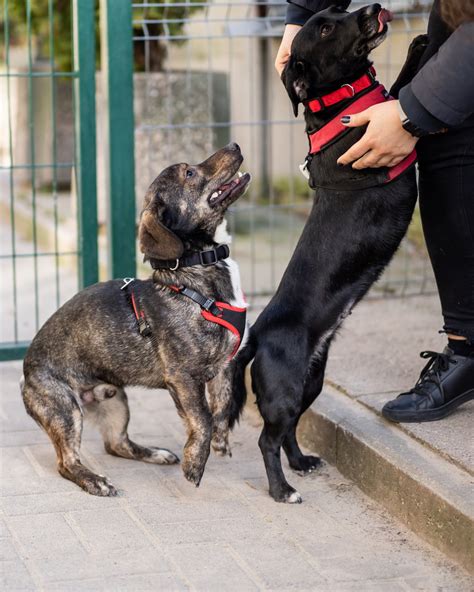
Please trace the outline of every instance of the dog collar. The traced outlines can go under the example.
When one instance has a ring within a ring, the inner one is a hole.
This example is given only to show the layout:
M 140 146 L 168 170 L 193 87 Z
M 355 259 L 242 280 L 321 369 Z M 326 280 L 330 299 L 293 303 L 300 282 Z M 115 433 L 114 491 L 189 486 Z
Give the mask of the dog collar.
M 230 360 L 235 356 L 240 346 L 246 327 L 246 308 L 236 307 L 224 302 L 220 302 L 206 297 L 198 291 L 182 286 L 167 285 L 167 287 L 174 292 L 187 297 L 196 303 L 201 307 L 201 315 L 208 321 L 221 325 L 237 337 L 237 342 L 230 356 Z
M 152 258 L 149 259 L 152 268 L 156 270 L 158 269 L 162 269 L 174 271 L 179 268 L 199 265 L 208 266 L 217 264 L 218 262 L 229 257 L 230 250 L 227 244 L 221 244 L 211 249 L 188 253 L 177 259 L 171 260 L 163 260 Z
M 308 169 L 312 159 L 336 142 L 345 134 L 350 133 L 351 129 L 343 125 L 341 121 L 342 116 L 361 112 L 373 105 L 388 101 L 393 99 L 382 85 L 375 81 L 375 85 L 371 90 L 359 91 L 360 95 L 322 127 L 317 130 L 308 133 L 309 147 L 309 154 L 302 169 L 303 175 Z M 366 187 L 381 185 L 391 182 L 403 173 L 416 162 L 417 156 L 415 149 L 410 154 L 394 167 L 380 167 L 380 174 L 374 175 Z M 327 186 L 316 182 L 315 186 L 331 189 L 349 189 L 342 185 Z M 350 189 L 363 188 L 360 182 L 351 183 Z
M 374 84 L 378 84 L 375 77 L 376 73 L 375 69 L 371 66 L 368 72 L 367 72 L 353 82 L 344 84 L 337 90 L 313 99 L 306 103 L 307 106 L 314 114 L 326 108 L 353 97 L 374 85 Z

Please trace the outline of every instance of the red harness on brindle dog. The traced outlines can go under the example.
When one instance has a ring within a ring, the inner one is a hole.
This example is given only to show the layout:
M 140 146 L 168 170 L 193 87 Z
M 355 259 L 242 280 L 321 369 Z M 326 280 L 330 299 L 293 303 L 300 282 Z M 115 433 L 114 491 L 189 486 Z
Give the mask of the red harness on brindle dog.
M 230 360 L 235 356 L 238 351 L 244 335 L 246 327 L 246 308 L 237 307 L 225 302 L 221 302 L 204 296 L 200 292 L 184 286 L 166 285 L 166 287 L 175 293 L 180 294 L 187 297 L 196 303 L 201 307 L 201 315 L 208 321 L 220 325 L 232 333 L 237 339 L 233 350 L 229 357 Z M 123 278 L 123 284 L 120 289 L 129 292 L 131 305 L 136 319 L 139 332 L 143 337 L 150 337 L 152 334 L 152 329 L 148 321 L 144 310 L 140 305 L 139 298 L 134 290 L 128 287 L 136 280 L 133 278 Z
M 235 356 L 239 348 L 245 332 L 246 324 L 246 308 L 237 307 L 224 302 L 217 301 L 211 298 L 207 298 L 197 291 L 183 286 L 168 285 L 167 287 L 174 292 L 181 294 L 189 298 L 201 306 L 201 315 L 208 321 L 223 326 L 237 337 L 237 341 L 232 352 L 229 357 L 231 359 Z

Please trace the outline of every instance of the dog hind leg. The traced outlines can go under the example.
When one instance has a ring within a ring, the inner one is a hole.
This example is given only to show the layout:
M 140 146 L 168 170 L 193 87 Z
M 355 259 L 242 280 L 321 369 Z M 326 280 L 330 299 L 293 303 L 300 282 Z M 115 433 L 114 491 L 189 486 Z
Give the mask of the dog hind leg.
M 310 455 L 304 455 L 299 447 L 296 436 L 297 425 L 301 416 L 314 401 L 320 393 L 322 389 L 327 358 L 327 346 L 317 361 L 310 367 L 304 384 L 302 406 L 298 417 L 289 430 L 287 435 L 283 443 L 283 447 L 288 459 L 291 468 L 301 474 L 306 474 L 310 473 L 321 465 L 321 458 Z
M 81 411 L 72 391 L 68 385 L 50 378 L 39 378 L 29 377 L 22 386 L 22 394 L 27 413 L 46 431 L 54 446 L 57 454 L 58 470 L 63 477 L 74 482 L 88 493 L 99 496 L 114 496 L 118 493 L 115 488 L 106 477 L 94 473 L 81 463 L 79 452 L 80 448 L 83 424 Z
M 129 459 L 139 460 L 155 464 L 173 464 L 179 462 L 178 456 L 164 448 L 142 446 L 129 439 L 127 431 L 130 415 L 128 401 L 125 391 L 119 387 L 114 387 L 115 391 L 114 396 L 97 401 L 88 406 L 83 407 L 87 416 L 98 425 L 104 441 L 104 447 L 109 454 Z M 109 391 L 111 385 L 105 385 Z M 95 392 L 101 392 L 97 386 Z
M 229 432 L 229 417 L 232 401 L 232 385 L 231 381 L 232 373 L 232 367 L 228 365 L 212 380 L 207 383 L 209 396 L 209 400 L 213 423 L 213 428 L 211 445 L 215 453 L 221 456 L 232 456 L 228 440 Z
M 321 460 L 318 456 L 306 455 L 304 454 L 299 447 L 296 436 L 296 430 L 299 419 L 289 428 L 282 445 L 288 459 L 291 468 L 300 474 L 308 474 L 321 466 Z
M 264 420 L 264 426 L 259 441 L 259 446 L 263 456 L 266 471 L 269 482 L 269 493 L 277 502 L 298 503 L 302 501 L 301 495 L 287 482 L 281 464 L 281 448 L 289 434 L 294 430 L 301 412 L 302 396 L 303 385 L 293 384 L 290 379 L 299 374 L 289 370 L 283 360 L 273 361 L 271 355 L 261 350 L 255 359 L 252 368 L 252 383 L 257 396 L 257 401 L 260 412 Z

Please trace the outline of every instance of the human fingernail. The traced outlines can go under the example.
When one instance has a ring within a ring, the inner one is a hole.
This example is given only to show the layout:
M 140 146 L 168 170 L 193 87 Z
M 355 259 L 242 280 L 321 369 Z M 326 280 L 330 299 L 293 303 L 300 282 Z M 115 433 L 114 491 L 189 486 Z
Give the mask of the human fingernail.
M 350 123 L 351 119 L 351 116 L 349 115 L 345 115 L 341 117 L 341 121 L 343 124 L 347 124 Z

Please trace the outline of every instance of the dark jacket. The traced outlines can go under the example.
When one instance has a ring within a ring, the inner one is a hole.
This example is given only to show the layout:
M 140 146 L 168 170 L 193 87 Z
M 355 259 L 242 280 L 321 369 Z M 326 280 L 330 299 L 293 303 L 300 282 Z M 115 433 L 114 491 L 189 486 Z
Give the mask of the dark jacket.
M 399 98 L 402 108 L 413 123 L 429 132 L 436 132 L 443 128 L 458 126 L 474 113 L 474 22 L 463 23 L 455 31 L 451 32 L 441 18 L 439 10 L 439 0 L 435 0 L 431 13 L 428 28 L 429 44 L 422 58 L 419 71 L 410 83 L 400 91 Z M 286 23 L 303 25 L 314 13 L 324 9 L 333 4 L 337 4 L 337 0 L 290 0 L 287 9 Z

